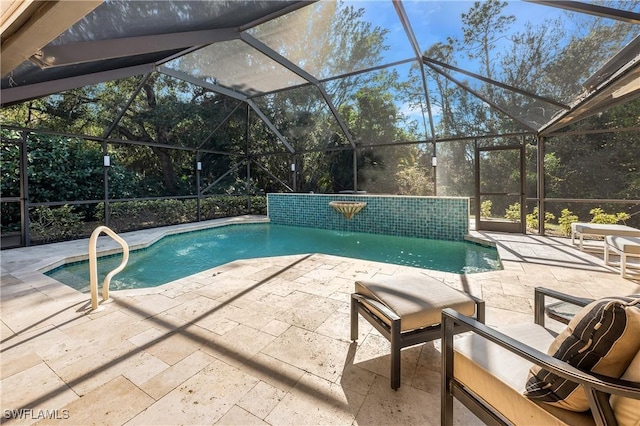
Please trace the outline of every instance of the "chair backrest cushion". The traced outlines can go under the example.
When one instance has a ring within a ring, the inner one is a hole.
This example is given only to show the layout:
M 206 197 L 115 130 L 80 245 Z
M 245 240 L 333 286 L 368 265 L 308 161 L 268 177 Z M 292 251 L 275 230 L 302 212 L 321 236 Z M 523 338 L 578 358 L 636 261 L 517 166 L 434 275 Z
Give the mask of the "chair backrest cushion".
M 562 360 L 579 369 L 611 377 L 618 378 L 623 374 L 640 348 L 640 298 L 626 297 L 609 297 L 592 302 L 576 314 L 567 327 L 552 343 L 547 352 L 554 357 Z M 586 394 L 582 386 L 554 374 L 538 366 L 533 366 L 524 393 L 529 398 L 574 411 L 585 411 L 590 408 Z
M 640 426 L 640 400 L 615 395 L 611 395 L 610 402 L 619 426 Z M 622 379 L 634 382 L 640 383 L 640 352 L 638 352 L 625 372 L 621 377 Z

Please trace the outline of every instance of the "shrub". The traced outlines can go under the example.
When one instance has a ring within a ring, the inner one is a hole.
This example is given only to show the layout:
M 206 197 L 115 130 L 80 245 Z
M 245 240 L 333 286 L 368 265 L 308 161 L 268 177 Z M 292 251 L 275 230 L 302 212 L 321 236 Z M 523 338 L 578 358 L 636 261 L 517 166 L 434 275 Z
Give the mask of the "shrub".
M 197 221 L 197 201 L 193 199 L 181 200 L 168 199 L 164 200 L 134 201 L 110 203 L 110 227 L 119 232 L 193 222 Z M 238 196 L 224 195 L 201 199 L 200 205 L 201 219 L 206 220 L 247 214 L 247 196 Z M 252 214 L 266 214 L 266 196 L 252 196 L 251 200 L 252 204 Z M 100 203 L 97 210 L 96 219 L 104 223 L 104 204 Z
M 30 236 L 33 241 L 43 243 L 59 241 L 73 238 L 82 233 L 83 227 L 82 214 L 76 213 L 71 205 L 66 205 L 56 208 L 52 208 L 45 206 L 41 206 L 34 209 L 30 215 Z
M 196 199 L 179 200 L 172 199 L 160 200 L 131 201 L 110 203 L 110 221 L 109 225 L 116 233 L 183 223 L 195 222 L 197 218 Z M 67 205 L 58 208 L 38 207 L 30 211 L 30 237 L 35 244 L 76 239 L 88 236 L 94 224 L 87 223 L 83 219 L 84 215 L 72 206 Z M 247 197 L 225 195 L 201 199 L 201 216 L 203 220 L 247 214 Z M 251 214 L 266 214 L 266 196 L 251 196 Z M 104 203 L 99 203 L 96 208 L 95 219 L 101 223 L 105 222 L 105 214 Z M 3 233 L 8 232 L 3 228 Z
M 409 166 L 403 165 L 396 174 L 396 180 L 398 187 L 397 194 L 402 195 L 408 195 L 423 196 L 433 194 L 433 184 L 432 179 L 424 168 L 417 165 L 413 165 Z
M 480 210 L 480 217 L 484 218 L 488 218 L 491 217 L 492 200 L 486 200 L 481 203 Z
M 160 200 L 132 201 L 110 203 L 110 227 L 117 232 L 122 232 L 155 227 L 177 224 L 195 221 L 195 202 L 192 208 L 188 208 L 185 201 L 173 199 Z M 98 208 L 97 219 L 104 222 L 104 204 L 101 203 Z
M 539 214 L 538 207 L 535 207 L 532 213 L 526 215 L 526 221 L 528 229 L 537 229 L 539 224 Z M 545 216 L 544 223 L 546 224 L 550 222 L 555 219 L 555 215 L 550 212 L 545 212 Z
M 266 215 L 267 213 L 267 200 L 266 196 L 253 196 L 251 200 L 252 200 L 252 214 L 262 215 Z
M 508 207 L 505 211 L 505 218 L 512 221 L 519 221 L 521 217 L 521 208 L 520 203 L 516 202 Z
M 591 223 L 606 224 L 615 224 L 621 221 L 623 222 L 629 219 L 630 215 L 624 212 L 619 212 L 615 214 L 609 214 L 605 213 L 603 209 L 599 208 L 595 208 L 589 211 L 592 216 Z
M 561 232 L 565 235 L 569 235 L 571 231 L 571 223 L 578 222 L 578 216 L 574 215 L 570 210 L 565 208 L 561 211 L 561 215 L 558 221 L 560 228 Z
M 229 195 L 225 196 L 210 197 L 201 200 L 201 216 L 202 220 L 206 220 L 224 217 L 243 215 L 247 213 L 247 200 L 246 196 L 234 196 Z

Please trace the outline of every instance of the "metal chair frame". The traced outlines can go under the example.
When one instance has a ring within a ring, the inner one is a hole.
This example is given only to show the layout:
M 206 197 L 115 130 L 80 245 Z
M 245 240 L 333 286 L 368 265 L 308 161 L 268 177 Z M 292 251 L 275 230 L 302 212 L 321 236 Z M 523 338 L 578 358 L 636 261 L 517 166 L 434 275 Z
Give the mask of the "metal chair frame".
M 353 293 L 351 297 L 351 341 L 358 341 L 358 313 L 364 318 L 391 343 L 390 385 L 392 389 L 397 390 L 401 383 L 401 349 L 430 341 L 441 338 L 441 324 L 432 324 L 419 329 L 401 332 L 401 319 L 397 314 L 382 303 L 357 293 Z M 485 320 L 485 306 L 484 301 L 467 294 L 476 304 L 475 318 L 482 324 Z M 389 321 L 389 325 L 380 318 L 365 305 L 367 304 L 373 307 Z

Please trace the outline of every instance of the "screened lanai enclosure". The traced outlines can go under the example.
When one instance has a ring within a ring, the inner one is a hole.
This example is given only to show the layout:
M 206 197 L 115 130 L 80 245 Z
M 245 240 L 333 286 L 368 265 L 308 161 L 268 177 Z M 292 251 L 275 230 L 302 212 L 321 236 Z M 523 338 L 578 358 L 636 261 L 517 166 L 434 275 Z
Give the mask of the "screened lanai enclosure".
M 265 193 L 297 192 L 469 197 L 477 229 L 563 234 L 571 220 L 640 223 L 640 3 L 635 1 L 318 1 L 126 1 L 32 2 L 17 0 L 2 3 L 2 248 L 89 236 L 95 226 L 104 224 L 120 231 L 266 211 Z

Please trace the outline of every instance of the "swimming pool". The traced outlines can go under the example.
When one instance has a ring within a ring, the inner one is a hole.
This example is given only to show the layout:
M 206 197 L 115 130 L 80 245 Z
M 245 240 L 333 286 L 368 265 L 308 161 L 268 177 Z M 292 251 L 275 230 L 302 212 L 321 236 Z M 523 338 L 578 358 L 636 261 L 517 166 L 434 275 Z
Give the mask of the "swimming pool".
M 168 236 L 145 249 L 132 251 L 127 267 L 112 279 L 111 290 L 153 287 L 239 259 L 310 253 L 320 253 L 458 273 L 473 273 L 501 269 L 501 264 L 496 249 L 467 242 L 458 242 L 328 230 L 269 224 L 253 224 L 229 225 Z M 89 292 L 89 274 L 88 261 L 64 265 L 45 274 L 82 292 Z M 98 273 L 100 286 L 106 274 L 120 264 L 121 258 L 121 254 L 98 258 Z

